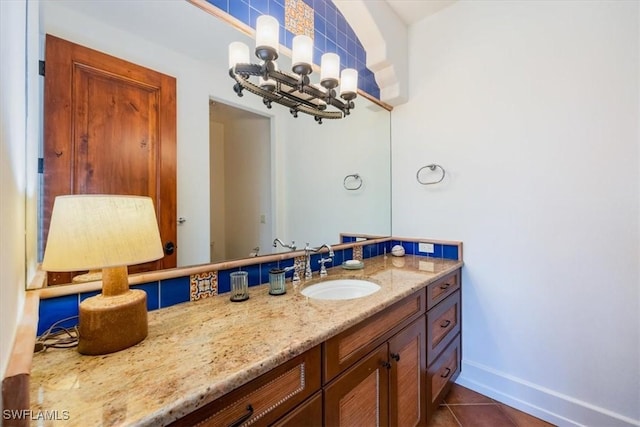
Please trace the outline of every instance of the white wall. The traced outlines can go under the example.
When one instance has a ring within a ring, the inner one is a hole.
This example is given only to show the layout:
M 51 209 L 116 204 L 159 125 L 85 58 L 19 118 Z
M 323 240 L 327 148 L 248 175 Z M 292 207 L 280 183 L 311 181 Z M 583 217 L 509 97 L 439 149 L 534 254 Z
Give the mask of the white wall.
M 23 1 L 0 2 L 0 71 L 0 161 L 0 326 L 0 373 L 4 379 L 17 324 L 24 304 L 26 268 L 25 257 L 25 237 L 26 165 L 27 127 L 27 95 L 26 90 L 27 72 L 25 59 L 27 50 L 26 26 L 27 18 L 27 3 Z
M 513 1 L 503 2 L 460 2 L 409 28 L 410 102 L 392 111 L 393 188 L 393 234 L 464 241 L 463 300 L 463 359 L 462 384 L 560 425 L 640 425 L 639 118 L 639 2 L 558 1 L 550 2 Z M 414 177 L 418 167 L 434 162 L 447 169 L 447 179 L 437 186 L 420 186 Z
M 226 249 L 227 257 L 234 259 L 248 257 L 259 246 L 262 252 L 270 253 L 273 239 L 270 228 L 266 222 L 271 223 L 271 179 L 270 156 L 271 151 L 270 140 L 270 119 L 257 115 L 252 118 L 242 118 L 228 122 L 225 128 L 225 187 Z M 265 214 L 265 225 L 260 222 L 261 214 Z
M 225 185 L 224 138 L 225 132 L 223 124 L 212 121 L 210 123 L 210 170 L 210 222 L 211 262 L 219 262 L 228 259 L 226 253 L 226 233 L 225 228 L 226 220 L 224 199 L 225 201 Z

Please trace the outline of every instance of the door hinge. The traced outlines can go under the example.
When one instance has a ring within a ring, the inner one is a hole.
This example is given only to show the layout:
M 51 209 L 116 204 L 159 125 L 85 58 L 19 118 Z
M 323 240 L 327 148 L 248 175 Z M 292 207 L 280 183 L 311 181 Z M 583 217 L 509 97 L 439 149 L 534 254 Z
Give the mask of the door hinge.
M 44 173 L 44 158 L 38 158 L 38 164 L 37 169 L 38 167 L 38 173 L 40 174 Z
M 39 75 L 44 76 L 45 76 L 45 61 L 41 60 L 39 60 Z

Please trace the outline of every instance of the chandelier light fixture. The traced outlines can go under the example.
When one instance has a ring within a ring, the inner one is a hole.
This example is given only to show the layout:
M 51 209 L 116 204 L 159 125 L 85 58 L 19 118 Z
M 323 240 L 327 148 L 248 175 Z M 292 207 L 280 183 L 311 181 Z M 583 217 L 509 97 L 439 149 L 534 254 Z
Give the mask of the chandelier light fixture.
M 357 95 L 357 70 L 350 68 L 344 69 L 340 74 L 340 56 L 334 53 L 324 53 L 321 58 L 320 84 L 310 83 L 309 76 L 312 72 L 313 42 L 311 38 L 305 35 L 294 36 L 292 50 L 292 74 L 279 70 L 276 61 L 279 54 L 279 24 L 276 18 L 268 15 L 263 15 L 257 18 L 255 55 L 262 61 L 258 64 L 250 63 L 249 47 L 241 42 L 234 42 L 229 45 L 229 74 L 235 81 L 234 90 L 239 96 L 243 96 L 243 89 L 262 97 L 267 108 L 271 108 L 274 102 L 289 108 L 290 113 L 297 118 L 299 111 L 313 116 L 320 125 L 323 119 L 338 119 L 346 117 L 355 106 L 353 101 Z M 251 81 L 251 77 L 257 77 L 257 82 Z M 339 86 L 339 98 L 336 90 Z

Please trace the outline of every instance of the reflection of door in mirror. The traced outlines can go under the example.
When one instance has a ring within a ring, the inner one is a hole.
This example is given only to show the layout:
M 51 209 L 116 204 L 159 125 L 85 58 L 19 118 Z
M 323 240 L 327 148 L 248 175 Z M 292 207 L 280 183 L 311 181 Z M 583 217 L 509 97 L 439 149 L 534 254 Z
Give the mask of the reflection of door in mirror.
M 210 202 L 211 262 L 217 262 L 271 252 L 272 232 L 271 137 L 271 120 L 266 117 L 212 100 L 210 100 Z
M 44 109 L 43 248 L 55 196 L 67 194 L 117 194 L 150 196 L 154 202 L 164 248 L 174 245 L 174 250 L 165 251 L 165 257 L 159 261 L 128 267 L 131 273 L 175 267 L 177 258 L 175 248 L 176 242 L 176 82 L 174 78 L 96 51 L 47 35 Z M 69 283 L 72 273 L 50 273 L 48 279 L 49 284 Z

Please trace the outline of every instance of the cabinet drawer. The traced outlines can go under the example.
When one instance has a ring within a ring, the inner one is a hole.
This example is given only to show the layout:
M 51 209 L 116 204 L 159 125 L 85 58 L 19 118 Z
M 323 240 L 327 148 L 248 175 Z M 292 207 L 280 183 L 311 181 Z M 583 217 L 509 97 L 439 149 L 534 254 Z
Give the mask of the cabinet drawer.
M 320 347 L 318 346 L 279 366 L 237 389 L 182 418 L 173 424 L 177 426 L 198 426 L 267 425 L 275 421 L 321 388 L 321 378 Z
M 425 290 L 422 289 L 378 313 L 370 318 L 331 338 L 324 343 L 324 356 L 323 360 L 324 376 L 323 384 L 327 383 L 345 369 L 385 341 L 394 334 L 422 315 L 425 311 Z
M 460 279 L 460 271 L 459 269 L 452 273 L 442 278 L 431 284 L 427 288 L 427 310 L 429 310 L 454 292 L 459 289 L 461 284 Z
M 281 419 L 272 425 L 272 427 L 298 427 L 302 426 L 309 427 L 322 427 L 323 417 L 323 408 L 322 393 L 320 390 L 311 398 Z
M 456 334 L 460 331 L 461 317 L 461 303 L 460 291 L 456 291 L 427 312 L 427 365 L 431 364 L 447 345 Z
M 428 369 L 427 374 L 428 417 L 430 418 L 443 398 L 449 390 L 453 382 L 460 372 L 461 364 L 461 341 L 459 333 L 444 351 Z

